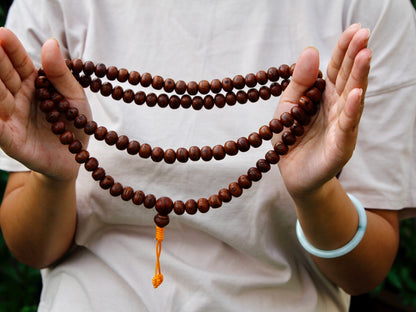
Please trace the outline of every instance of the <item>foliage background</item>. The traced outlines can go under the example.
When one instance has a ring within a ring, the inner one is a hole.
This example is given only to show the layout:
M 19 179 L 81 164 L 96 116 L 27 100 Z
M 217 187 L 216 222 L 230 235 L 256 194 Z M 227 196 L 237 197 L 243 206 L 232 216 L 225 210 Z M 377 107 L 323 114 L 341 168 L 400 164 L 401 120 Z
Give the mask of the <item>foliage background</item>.
M 376 305 L 371 301 L 381 301 L 385 306 L 390 303 L 383 302 L 386 292 L 396 294 L 399 298 L 403 311 L 416 311 L 416 219 L 409 219 L 401 222 L 400 229 L 400 243 L 399 252 L 394 264 L 385 281 L 375 291 L 370 294 L 365 295 L 365 301 L 367 306 L 374 308 Z M 0 232 L 0 312 L 12 311 L 29 312 L 36 311 L 39 300 L 41 286 L 40 271 L 28 267 L 20 263 L 10 254 Z M 4 25 L 8 9 L 13 0 L 0 0 L 0 25 Z M 0 203 L 7 180 L 8 174 L 0 170 Z M 395 310 L 384 310 L 389 307 L 384 307 L 382 311 L 399 311 L 397 307 L 391 308 Z M 416 0 L 411 0 L 412 4 L 416 7 Z M 363 301 L 358 301 L 361 308 L 363 307 Z M 371 308 L 367 311 L 375 311 Z M 354 308 L 354 303 L 351 310 L 351 312 Z

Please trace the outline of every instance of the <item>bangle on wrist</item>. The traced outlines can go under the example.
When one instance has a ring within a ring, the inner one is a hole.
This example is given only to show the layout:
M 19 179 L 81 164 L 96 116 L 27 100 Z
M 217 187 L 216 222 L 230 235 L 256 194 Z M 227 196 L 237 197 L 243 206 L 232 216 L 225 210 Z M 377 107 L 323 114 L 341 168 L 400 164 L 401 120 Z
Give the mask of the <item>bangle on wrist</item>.
M 297 220 L 296 225 L 296 231 L 298 239 L 303 248 L 311 254 L 321 258 L 336 258 L 344 255 L 352 251 L 361 241 L 365 233 L 367 225 L 367 218 L 365 210 L 362 204 L 352 195 L 348 194 L 349 198 L 353 203 L 357 211 L 359 219 L 359 222 L 356 234 L 347 244 L 337 249 L 333 250 L 322 250 L 315 247 L 310 244 L 307 240 L 304 234 L 300 225 L 299 220 Z

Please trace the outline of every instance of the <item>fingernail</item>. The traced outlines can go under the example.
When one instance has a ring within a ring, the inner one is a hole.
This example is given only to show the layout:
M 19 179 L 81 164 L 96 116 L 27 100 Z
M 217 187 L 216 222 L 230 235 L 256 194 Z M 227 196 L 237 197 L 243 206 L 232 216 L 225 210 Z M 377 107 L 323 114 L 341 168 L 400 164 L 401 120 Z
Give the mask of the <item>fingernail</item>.
M 57 45 L 58 48 L 60 48 L 60 46 L 58 40 L 55 38 L 49 38 L 55 41 Z

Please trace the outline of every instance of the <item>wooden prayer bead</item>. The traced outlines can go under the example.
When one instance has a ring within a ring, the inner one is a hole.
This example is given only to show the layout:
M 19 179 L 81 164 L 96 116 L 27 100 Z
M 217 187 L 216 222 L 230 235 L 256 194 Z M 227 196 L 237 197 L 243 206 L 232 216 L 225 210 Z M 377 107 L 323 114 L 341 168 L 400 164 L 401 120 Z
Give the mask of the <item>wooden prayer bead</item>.
M 192 98 L 188 95 L 183 95 L 181 98 L 181 107 L 185 108 L 186 109 L 191 107 L 192 103 Z
M 133 140 L 129 142 L 127 148 L 127 153 L 131 155 L 137 155 L 135 154 L 139 153 L 140 147 L 140 143 L 134 140 Z
M 118 136 L 116 132 L 114 131 L 108 131 L 105 137 L 105 141 L 108 145 L 112 146 L 111 145 L 117 144 L 116 143 L 118 139 Z
M 262 100 L 266 100 L 270 99 L 271 95 L 271 92 L 269 88 L 265 86 L 264 86 L 259 89 L 259 96 Z
M 266 72 L 262 70 L 261 70 L 256 73 L 256 79 L 259 84 L 262 85 L 266 84 L 268 81 L 268 77 Z
M 230 106 L 231 106 L 235 105 L 237 101 L 236 96 L 233 92 L 228 92 L 225 97 L 226 103 Z
M 212 148 L 212 152 L 214 159 L 219 160 L 223 159 L 225 157 L 226 153 L 224 147 L 225 146 L 220 145 L 216 145 Z
M 290 128 L 291 133 L 296 136 L 299 137 L 303 135 L 304 133 L 304 127 L 300 124 L 297 122 L 295 122 Z
M 279 65 L 278 72 L 279 76 L 283 79 L 287 79 L 291 76 L 290 73 L 290 67 L 288 65 L 284 64 L 280 66 Z
M 215 209 L 216 208 L 218 208 L 222 206 L 222 202 L 219 196 L 220 195 L 213 194 L 215 195 L 212 195 L 208 198 L 209 206 Z
M 80 84 L 83 88 L 86 88 L 90 86 L 91 82 L 91 80 L 92 80 L 90 76 L 87 76 L 84 75 L 80 76 L 78 80 Z
M 145 196 L 143 204 L 144 206 L 145 207 L 149 209 L 153 208 L 155 206 L 156 200 L 155 196 L 153 194 L 149 194 Z
M 122 83 L 127 81 L 129 77 L 129 73 L 127 69 L 123 68 L 122 68 L 118 70 L 117 80 Z
M 259 97 L 259 92 L 255 89 L 251 89 L 247 92 L 248 100 L 253 103 L 254 103 L 258 101 Z
M 176 82 L 175 88 L 175 92 L 180 95 L 185 93 L 186 89 L 187 89 L 187 85 L 186 84 L 183 80 L 180 80 Z
M 209 161 L 211 160 L 213 155 L 212 156 L 212 151 L 211 147 L 207 146 L 203 146 L 205 147 L 202 147 L 200 151 L 201 153 L 201 158 L 205 161 Z
M 35 80 L 35 86 L 37 89 L 46 88 L 46 89 L 50 87 L 50 82 L 47 77 L 43 76 L 38 76 Z
M 322 93 L 324 91 L 326 83 L 324 79 L 321 78 L 317 78 L 317 79 L 314 84 L 314 87 L 318 88 L 321 92 Z
M 175 81 L 173 79 L 169 78 L 164 81 L 164 87 L 163 85 L 164 91 L 169 93 L 173 91 L 174 91 L 175 87 Z
M 95 66 L 93 62 L 90 61 L 86 61 L 83 65 L 83 71 L 85 74 L 86 75 L 91 75 L 93 74 L 95 70 Z
M 293 116 L 289 113 L 287 112 L 285 112 L 281 114 L 280 119 L 281 122 L 285 127 L 289 127 L 293 124 L 294 120 Z
M 176 109 L 180 107 L 181 103 L 181 101 L 179 97 L 175 95 L 174 95 L 169 98 L 169 107 L 173 109 Z
M 184 214 L 185 210 L 185 205 L 183 201 L 178 200 L 174 202 L 173 211 L 174 209 L 175 214 L 180 215 Z
M 240 91 L 237 92 L 236 97 L 237 102 L 241 104 L 245 104 L 248 100 L 248 97 L 246 92 L 240 90 Z
M 150 145 L 146 143 L 145 143 L 140 146 L 139 153 L 140 157 L 144 158 L 148 158 L 150 157 L 152 153 L 152 149 Z
M 107 69 L 105 65 L 101 63 L 97 63 L 99 64 L 96 64 L 95 69 L 95 75 L 99 78 L 101 78 L 105 77 L 107 73 Z
M 305 96 L 309 97 L 315 104 L 318 104 L 321 100 L 321 92 L 318 88 L 314 87 L 310 89 L 305 93 Z
M 48 89 L 46 88 L 42 88 L 40 89 L 36 89 L 36 95 L 37 99 L 42 100 L 50 99 L 51 95 Z
M 137 105 L 141 105 L 145 103 L 146 101 L 146 94 L 142 91 L 138 91 L 140 92 L 136 92 L 134 97 L 134 101 Z
M 219 79 L 215 79 L 211 81 L 211 91 L 214 93 L 219 93 L 222 89 L 222 84 L 220 80 Z
M 58 100 L 60 101 L 56 104 L 55 108 L 56 106 L 57 111 L 61 112 L 62 113 L 66 112 L 69 107 L 69 102 L 65 99 L 61 99 L 63 100 Z
M 113 90 L 112 84 L 110 82 L 106 82 L 102 84 L 100 90 L 101 95 L 106 97 L 111 95 Z
M 238 147 L 236 142 L 234 141 L 227 141 L 224 145 L 224 149 L 226 154 L 232 156 L 237 154 L 238 152 Z
M 215 105 L 219 108 L 221 108 L 225 106 L 226 102 L 225 96 L 221 94 L 216 94 L 218 95 L 215 95 L 214 99 Z
M 299 100 L 298 99 L 298 104 L 308 115 L 312 115 L 314 111 L 314 104 L 310 98 L 305 96 L 301 96 Z
M 72 143 L 74 139 L 74 135 L 73 132 L 69 131 L 66 131 L 60 135 L 60 142 L 65 145 L 68 145 Z
M 169 104 L 169 97 L 165 94 L 160 94 L 159 96 L 158 94 L 157 101 L 158 105 L 163 108 L 168 106 Z
M 208 81 L 206 80 L 201 80 L 198 85 L 198 89 L 201 94 L 205 94 L 209 93 L 210 89 L 210 85 Z
M 248 139 L 250 143 L 250 145 L 256 148 L 262 145 L 262 139 L 258 133 L 252 132 L 248 137 Z
M 251 145 L 250 146 L 250 142 L 247 138 L 243 137 L 242 137 L 237 140 L 237 145 L 238 149 L 242 152 L 245 152 L 249 150 Z
M 193 146 L 189 148 L 189 152 L 188 153 L 189 157 L 192 161 L 196 161 L 200 159 L 201 155 L 201 152 L 199 148 L 195 146 Z
M 282 134 L 282 140 L 284 144 L 289 146 L 294 144 L 296 141 L 296 137 L 289 131 L 284 131 Z
M 132 199 L 134 195 L 134 189 L 128 186 L 126 187 L 124 187 L 122 192 L 121 197 L 124 201 L 128 201 Z
M 120 183 L 116 182 L 110 187 L 110 194 L 115 197 L 118 196 L 120 196 L 123 192 L 123 187 Z
M 252 185 L 252 183 L 248 176 L 249 175 L 241 175 L 238 179 L 238 184 L 241 188 L 246 189 L 250 188 Z
M 272 119 L 269 123 L 269 127 L 272 132 L 277 134 L 281 132 L 283 129 L 283 125 L 279 119 Z
M 196 110 L 200 110 L 204 106 L 204 102 L 202 98 L 199 96 L 195 96 L 192 100 L 192 107 Z
M 108 176 L 106 176 L 101 180 L 99 184 L 102 189 L 107 189 L 111 188 L 111 187 L 114 183 L 114 179 L 110 176 L 106 175 Z
M 55 134 L 61 134 L 65 132 L 66 131 L 66 127 L 64 122 L 62 121 L 58 121 L 54 123 L 53 123 L 51 127 L 52 132 Z
M 199 198 L 197 202 L 197 205 L 199 212 L 204 213 L 208 212 L 210 207 L 208 199 L 204 198 Z
M 157 103 L 157 95 L 154 93 L 149 93 L 146 97 L 146 102 L 147 106 L 152 107 L 154 107 Z
M 263 159 L 259 159 L 256 164 L 256 168 L 261 172 L 263 173 L 267 172 L 271 169 L 270 164 L 266 161 L 268 160 Z
M 248 168 L 247 175 L 250 180 L 255 182 L 260 180 L 262 176 L 260 170 L 255 167 Z
M 134 98 L 134 91 L 130 89 L 128 89 L 124 91 L 123 96 L 123 100 L 125 103 L 129 103 L 133 102 Z
M 264 140 L 269 140 L 273 137 L 273 133 L 270 128 L 269 126 L 264 125 L 259 129 L 259 133 L 260 137 Z
M 241 75 L 237 75 L 233 77 L 232 83 L 234 88 L 239 89 L 243 89 L 245 86 L 245 80 L 243 76 Z
M 77 163 L 82 164 L 86 162 L 90 156 L 90 153 L 87 152 L 89 151 L 83 150 L 82 151 L 75 155 L 75 159 Z
M 160 76 L 157 75 L 153 77 L 152 86 L 154 89 L 159 90 L 163 88 L 164 86 L 164 79 Z
M 270 91 L 273 96 L 276 97 L 280 96 L 282 92 L 282 88 L 280 84 L 276 82 L 270 85 Z
M 280 141 L 278 142 L 274 145 L 274 151 L 279 155 L 286 155 L 288 152 L 288 146 L 283 143 L 283 142 Z
M 122 135 L 118 137 L 116 144 L 116 148 L 119 150 L 123 150 L 127 148 L 129 143 L 129 140 L 127 136 L 123 135 Z
M 84 164 L 84 166 L 87 171 L 94 171 L 98 168 L 99 164 L 97 159 L 93 157 L 90 157 Z
M 132 201 L 133 203 L 137 205 L 141 205 L 144 201 L 145 197 L 145 195 L 143 191 L 136 191 L 133 196 Z
M 151 155 L 151 159 L 155 162 L 159 162 L 164 159 L 164 151 L 163 149 L 159 147 L 156 147 L 152 149 Z
M 247 74 L 245 78 L 246 86 L 250 88 L 252 88 L 256 86 L 257 82 L 256 74 L 255 76 L 253 73 L 248 73 L 250 74 Z
M 223 202 L 227 202 L 231 201 L 232 197 L 231 193 L 228 189 L 224 188 L 219 190 L 218 195 L 221 201 Z
M 278 70 L 276 67 L 270 67 L 267 71 L 267 76 L 270 81 L 274 82 L 278 80 L 279 79 L 279 75 Z
M 153 76 L 149 73 L 143 73 L 141 77 L 141 78 L 140 82 L 143 87 L 147 87 L 151 85 L 153 80 L 152 77 Z
M 42 112 L 47 113 L 51 111 L 55 108 L 55 104 L 52 100 L 48 99 L 44 100 L 39 103 L 39 108 Z
M 214 107 L 215 106 L 215 102 L 213 97 L 210 95 L 208 95 L 204 97 L 204 101 L 203 99 L 205 109 L 209 110 L 210 109 Z
M 80 73 L 82 71 L 83 67 L 83 63 L 81 59 L 74 59 L 72 62 L 72 68 L 71 68 L 73 73 Z
M 82 148 L 82 143 L 78 140 L 72 140 L 74 141 L 70 143 L 68 147 L 69 151 L 73 154 L 77 154 L 77 153 L 81 152 Z
M 194 95 L 198 93 L 198 84 L 194 81 L 190 81 L 189 83 L 188 81 L 187 87 L 187 91 L 190 95 Z
M 192 215 L 196 213 L 198 209 L 197 204 L 197 203 L 194 199 L 190 199 L 185 202 L 185 210 L 188 214 Z
M 99 128 L 98 126 L 94 133 L 94 136 L 96 140 L 104 140 L 107 133 L 107 129 L 103 126 L 99 126 Z
M 77 108 L 71 107 L 67 109 L 65 113 L 65 116 L 68 121 L 73 121 L 79 114 L 79 112 Z
M 54 109 L 54 110 L 51 111 L 47 113 L 46 118 L 44 118 L 48 121 L 46 122 L 53 123 L 59 121 L 61 115 L 58 111 Z
M 237 197 L 241 196 L 242 192 L 243 192 L 241 187 L 240 187 L 238 183 L 234 182 L 233 182 L 229 184 L 229 190 L 232 196 Z
M 164 158 L 165 162 L 171 164 L 175 162 L 176 160 L 176 154 L 174 150 L 172 149 L 167 149 L 164 153 Z
M 296 121 L 301 125 L 306 125 L 310 122 L 310 118 L 304 110 L 298 105 L 291 107 L 291 114 Z
M 132 85 L 136 85 L 140 83 L 141 76 L 140 75 L 137 71 L 132 71 L 129 73 L 128 82 Z
M 113 80 L 117 79 L 118 75 L 118 71 L 117 67 L 113 66 L 109 66 L 107 69 L 107 73 L 106 75 L 107 79 L 112 80 Z
M 188 154 L 188 150 L 184 148 L 178 148 L 176 152 L 176 157 L 179 162 L 183 163 L 187 162 L 189 157 Z
M 286 89 L 290 82 L 290 80 L 288 79 L 286 79 L 281 82 L 281 87 L 283 91 Z
M 168 215 L 173 209 L 173 201 L 168 197 L 162 197 L 158 198 L 155 204 L 155 208 L 161 216 L 162 215 Z
M 154 217 L 154 221 L 157 226 L 161 228 L 162 228 L 168 225 L 169 223 L 169 216 L 167 216 L 158 214 Z
M 106 173 L 104 169 L 99 167 L 95 170 L 94 170 L 92 174 L 92 178 L 97 181 L 101 181 L 106 175 Z
M 228 92 L 232 91 L 233 87 L 233 84 L 231 78 L 227 78 L 229 77 L 222 79 L 222 87 L 224 91 Z
M 274 150 L 270 150 L 266 153 L 265 158 L 270 164 L 277 164 L 280 159 L 280 157 Z

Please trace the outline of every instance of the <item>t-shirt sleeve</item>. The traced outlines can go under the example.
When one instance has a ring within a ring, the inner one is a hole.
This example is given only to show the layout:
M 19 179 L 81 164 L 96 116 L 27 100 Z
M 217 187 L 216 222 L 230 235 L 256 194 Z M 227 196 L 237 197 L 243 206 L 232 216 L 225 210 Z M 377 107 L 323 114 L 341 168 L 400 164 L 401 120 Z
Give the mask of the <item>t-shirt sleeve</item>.
M 387 0 L 379 2 L 374 8 L 375 1 L 353 1 L 347 15 L 348 23 L 360 22 L 363 27 L 368 27 L 371 32 L 369 46 L 373 52 L 368 89 L 366 95 L 364 112 L 361 120 L 357 145 L 353 156 L 342 172 L 340 179 L 345 188 L 358 197 L 365 207 L 397 210 L 416 207 L 415 185 L 414 178 L 416 174 L 416 128 L 415 124 L 416 114 L 416 101 L 414 97 L 416 90 L 416 55 L 413 50 L 416 45 L 416 16 L 415 11 L 408 0 Z M 416 209 L 412 210 L 416 216 Z

